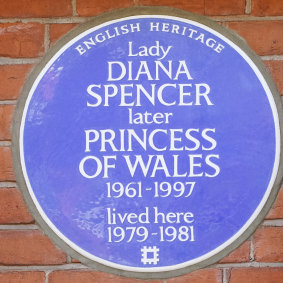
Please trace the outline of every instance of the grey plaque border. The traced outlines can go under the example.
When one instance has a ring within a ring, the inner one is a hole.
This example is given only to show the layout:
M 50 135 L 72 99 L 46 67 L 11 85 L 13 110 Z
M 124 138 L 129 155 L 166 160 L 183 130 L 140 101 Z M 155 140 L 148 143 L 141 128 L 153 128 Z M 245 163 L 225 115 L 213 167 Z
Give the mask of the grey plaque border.
M 282 103 L 276 87 L 269 73 L 258 55 L 250 49 L 245 40 L 233 32 L 221 26 L 216 22 L 205 17 L 174 8 L 158 7 L 134 7 L 112 11 L 93 18 L 83 24 L 81 24 L 62 38 L 48 51 L 39 64 L 36 65 L 27 80 L 18 101 L 14 116 L 12 128 L 12 147 L 13 161 L 17 183 L 21 190 L 30 212 L 34 217 L 37 223 L 48 237 L 59 247 L 69 255 L 79 260 L 84 264 L 96 270 L 112 273 L 123 276 L 145 279 L 161 279 L 179 276 L 198 269 L 206 267 L 215 263 L 234 250 L 252 235 L 256 229 L 261 223 L 274 202 L 281 185 L 283 177 L 282 149 L 283 131 L 283 114 Z M 20 157 L 20 146 L 19 142 L 20 128 L 23 112 L 27 97 L 34 82 L 41 71 L 54 55 L 69 41 L 86 30 L 90 28 L 109 21 L 126 17 L 141 15 L 160 15 L 173 16 L 192 20 L 198 22 L 215 30 L 226 37 L 243 50 L 247 54 L 257 67 L 263 76 L 273 96 L 276 105 L 279 118 L 280 136 L 280 156 L 278 172 L 272 189 L 268 199 L 257 217 L 244 233 L 231 244 L 215 255 L 194 265 L 171 271 L 153 272 L 136 272 L 123 270 L 107 266 L 91 260 L 83 256 L 74 250 L 58 236 L 54 232 L 41 217 L 28 191 L 21 166 Z

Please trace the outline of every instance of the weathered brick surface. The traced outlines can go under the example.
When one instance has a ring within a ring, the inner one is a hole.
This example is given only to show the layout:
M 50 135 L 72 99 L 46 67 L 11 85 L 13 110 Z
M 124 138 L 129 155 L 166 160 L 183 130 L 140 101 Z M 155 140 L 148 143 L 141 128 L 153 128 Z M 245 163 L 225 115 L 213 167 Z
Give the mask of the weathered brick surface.
M 132 278 L 127 278 L 121 277 L 114 275 L 101 272 L 71 270 L 73 271 L 55 271 L 50 274 L 49 275 L 49 283 L 75 283 L 79 282 L 86 283 L 100 282 L 117 283 L 143 283 L 146 281 Z M 149 279 L 148 283 L 162 283 L 161 279 L 159 282 L 158 280 L 150 281 Z
M 17 99 L 21 91 L 21 90 L 26 78 L 32 67 L 32 65 L 4 65 L 0 67 L 0 100 L 12 100 Z
M 183 283 L 187 282 L 192 283 L 222 283 L 222 271 L 218 269 L 203 269 L 205 270 L 201 270 L 195 271 L 186 275 L 166 280 L 166 283 Z
M 276 84 L 278 91 L 282 96 L 283 94 L 283 61 L 281 60 L 277 61 L 274 60 L 270 61 L 264 61 L 265 64 L 272 76 L 274 81 Z
M 227 256 L 220 261 L 220 263 L 235 263 L 248 262 L 250 258 L 250 241 L 246 241 L 238 248 L 232 252 Z
M 283 268 L 235 268 L 237 269 L 232 269 L 229 283 L 282 283 L 283 273 Z
M 71 0 L 35 0 L 13 0 L 9 1 L 5 0 L 0 0 L 0 17 L 49 17 L 68 16 L 72 16 L 72 5 Z
M 123 8 L 128 7 L 133 5 L 133 0 L 118 0 L 120 1 L 112 0 L 103 1 L 99 0 L 77 0 L 77 11 L 78 15 L 83 16 L 92 16 L 115 9 Z
M 0 272 L 0 283 L 44 283 L 45 281 L 45 273 L 41 271 L 13 271 L 11 272 Z
M 253 21 L 249 22 L 231 22 L 227 23 L 227 27 L 234 30 L 242 36 L 247 42 L 254 51 L 260 55 L 279 55 L 283 54 L 283 21 Z
M 282 262 L 283 260 L 283 227 L 263 227 L 258 229 L 254 235 L 254 247 L 255 259 L 256 261 L 267 262 Z
M 28 57 L 26 58 L 37 57 L 43 55 L 44 49 L 44 25 L 37 23 L 4 23 L 0 25 L 0 56 L 5 57 L 10 57 L 19 58 Z
M 278 16 L 283 14 L 283 1 L 281 0 L 252 0 L 252 13 L 250 14 L 257 16 Z
M 29 223 L 33 222 L 33 218 L 29 213 L 27 209 L 24 201 L 18 189 L 12 188 L 3 188 L 1 189 L 0 190 L 0 224 L 12 224 L 25 223 Z
M 283 219 L 283 190 L 282 188 L 279 192 L 275 202 L 272 208 L 269 212 L 266 217 L 266 219 Z
M 12 163 L 12 155 L 10 147 L 0 147 L 0 181 L 14 181 L 15 179 Z
M 11 140 L 11 125 L 13 113 L 15 106 L 13 105 L 0 105 L 0 140 Z
M 245 0 L 228 0 L 230 1 L 224 0 L 208 0 L 210 1 L 205 1 L 205 14 L 208 15 L 240 15 L 245 14 Z
M 51 24 L 50 27 L 50 43 L 52 44 L 65 34 L 76 26 L 78 25 L 76 24 Z
M 168 6 L 181 9 L 200 14 L 204 14 L 204 5 L 205 1 L 203 0 L 193 0 L 189 1 L 175 0 L 140 0 L 139 3 L 145 6 Z
M 60 250 L 56 248 L 48 237 L 43 235 L 40 231 L 36 230 L 16 231 L 18 230 L 7 230 L 9 231 L 2 230 L 0 233 L 0 264 L 9 265 L 41 265 L 62 264 L 66 262 L 66 255 Z

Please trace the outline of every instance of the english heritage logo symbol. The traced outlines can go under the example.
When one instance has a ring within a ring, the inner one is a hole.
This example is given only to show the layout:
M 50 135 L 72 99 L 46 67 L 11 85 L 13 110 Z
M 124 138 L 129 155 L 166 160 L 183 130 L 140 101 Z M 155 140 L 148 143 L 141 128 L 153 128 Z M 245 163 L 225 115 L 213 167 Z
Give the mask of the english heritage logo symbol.
M 156 265 L 158 263 L 159 259 L 159 250 L 156 246 L 150 247 L 148 247 L 144 246 L 141 250 L 142 254 L 142 258 L 141 259 L 142 263 L 146 265 L 147 264 L 152 264 Z

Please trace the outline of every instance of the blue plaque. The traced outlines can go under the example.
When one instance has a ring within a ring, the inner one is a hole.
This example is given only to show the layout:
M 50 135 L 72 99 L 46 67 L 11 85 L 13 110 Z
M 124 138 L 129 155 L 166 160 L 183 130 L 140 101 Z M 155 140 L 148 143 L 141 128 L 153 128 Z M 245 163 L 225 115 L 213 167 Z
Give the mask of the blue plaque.
M 142 8 L 126 10 L 99 17 L 77 29 L 56 45 L 32 74 L 19 103 L 17 114 L 14 157 L 19 160 L 22 173 L 18 173 L 25 197 L 36 218 L 48 235 L 59 245 L 86 264 L 104 270 L 136 277 L 160 278 L 183 273 L 215 262 L 233 250 L 251 234 L 263 218 L 275 197 L 279 185 L 280 139 L 278 96 L 262 64 L 243 41 L 216 24 L 197 16 L 169 9 Z

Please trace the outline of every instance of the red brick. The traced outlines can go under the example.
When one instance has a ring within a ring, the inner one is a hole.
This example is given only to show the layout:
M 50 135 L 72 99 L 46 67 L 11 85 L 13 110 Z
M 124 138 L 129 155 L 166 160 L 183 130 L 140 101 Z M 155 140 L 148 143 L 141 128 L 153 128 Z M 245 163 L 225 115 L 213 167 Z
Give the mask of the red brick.
M 143 283 L 146 281 L 137 279 L 130 278 L 126 278 L 114 275 L 101 272 L 89 271 L 81 271 L 71 270 L 69 271 L 55 271 L 50 274 L 49 275 L 49 283 L 76 283 L 80 282 L 87 283 L 99 282 L 116 283 Z M 153 282 L 159 283 L 157 282 L 162 283 L 162 281 L 156 281 L 158 280 L 150 281 L 150 280 L 146 282 L 148 283 Z
M 24 271 L 19 272 L 13 271 L 15 272 L 1 272 L 0 275 L 0 283 L 44 283 L 45 281 L 45 273 L 40 271 Z
M 266 217 L 266 219 L 283 219 L 283 187 L 279 192 L 276 200 L 272 208 Z
M 283 1 L 281 0 L 252 0 L 252 9 L 251 14 L 255 16 L 278 16 L 283 14 Z
M 10 130 L 12 121 L 13 111 L 15 107 L 14 105 L 0 105 L 0 140 L 11 140 L 11 132 Z
M 0 56 L 5 57 L 12 57 L 19 58 L 28 57 L 28 58 L 41 56 L 44 52 L 44 25 L 37 23 L 26 23 L 28 24 L 20 23 L 4 23 L 0 25 Z
M 15 179 L 12 163 L 12 155 L 10 147 L 0 147 L 0 181 L 14 181 Z
M 166 283 L 188 283 L 186 282 L 193 283 L 222 283 L 222 271 L 218 269 L 205 269 L 203 270 L 198 270 L 183 276 L 166 280 Z
M 250 258 L 250 241 L 246 241 L 238 248 L 232 252 L 227 256 L 220 261 L 220 263 L 234 263 L 249 262 Z
M 168 6 L 177 8 L 181 9 L 200 14 L 204 14 L 204 6 L 205 0 L 193 0 L 189 1 L 175 0 L 141 0 L 138 2 L 142 5 L 149 6 Z
M 270 72 L 277 86 L 277 88 L 280 94 L 283 94 L 283 61 L 266 61 L 264 62 L 266 66 Z
M 50 27 L 50 43 L 52 44 L 69 31 L 76 26 L 78 25 L 76 24 L 51 24 Z
M 20 193 L 17 189 L 11 188 L 2 188 L 4 189 L 0 189 L 0 223 L 3 224 L 12 224 L 25 223 L 29 223 L 33 222 L 33 218 L 29 213 L 27 209 L 24 201 Z
M 40 265 L 45 264 L 49 265 L 54 264 L 62 264 L 66 262 L 66 256 L 63 252 L 56 248 L 48 237 L 43 235 L 40 231 L 36 230 L 27 230 L 23 231 L 15 230 L 11 230 L 7 231 L 3 230 L 0 233 L 0 264 L 9 265 Z
M 77 5 L 76 3 L 77 11 L 78 15 L 83 16 L 90 16 L 97 15 L 104 12 L 115 9 L 128 7 L 134 4 L 132 0 L 118 0 L 120 1 L 112 0 L 103 1 L 99 0 L 77 0 Z
M 0 100 L 4 100 L 6 99 L 10 100 L 17 99 L 19 95 L 26 78 L 32 67 L 32 65 L 6 65 L 8 66 L 2 65 L 4 66 L 0 66 Z
M 282 283 L 283 273 L 283 268 L 237 268 L 231 270 L 230 280 L 229 283 Z
M 49 17 L 68 16 L 72 16 L 72 5 L 71 0 L 35 0 L 37 1 L 31 0 L 10 1 L 4 0 L 0 0 L 0 17 Z
M 283 21 L 254 21 L 250 22 L 231 22 L 227 23 L 228 28 L 230 28 L 234 30 L 238 33 L 245 38 L 248 43 L 253 50 L 260 55 L 278 55 L 283 54 Z
M 228 0 L 230 1 L 224 0 L 208 0 L 210 1 L 205 1 L 205 14 L 208 15 L 240 15 L 245 14 L 245 0 Z
M 283 261 L 283 227 L 263 227 L 259 229 L 258 229 L 254 235 L 254 247 L 255 259 L 256 261 L 267 262 L 278 262 Z

